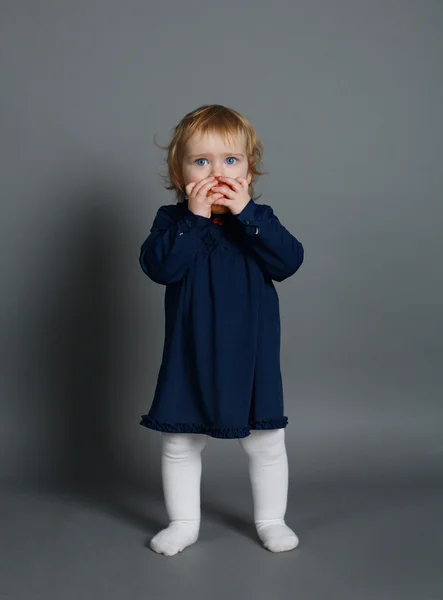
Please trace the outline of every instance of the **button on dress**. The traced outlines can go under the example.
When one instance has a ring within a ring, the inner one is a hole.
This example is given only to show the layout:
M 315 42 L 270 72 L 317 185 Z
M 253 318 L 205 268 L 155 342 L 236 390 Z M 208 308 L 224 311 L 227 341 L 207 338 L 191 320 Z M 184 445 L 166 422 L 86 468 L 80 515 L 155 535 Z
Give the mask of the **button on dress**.
M 139 260 L 142 270 L 152 281 L 165 286 L 165 333 L 163 353 L 154 396 L 149 412 L 143 415 L 140 424 L 154 430 L 166 432 L 201 433 L 217 438 L 247 438 L 251 430 L 283 428 L 289 422 L 284 413 L 282 377 L 280 367 L 280 325 L 279 300 L 273 281 L 281 282 L 299 270 L 304 258 L 304 247 L 280 222 L 270 206 L 255 203 L 252 198 L 239 215 L 225 214 L 214 219 L 203 217 L 190 212 L 187 199 L 177 204 L 162 206 L 158 211 L 149 234 L 141 246 Z

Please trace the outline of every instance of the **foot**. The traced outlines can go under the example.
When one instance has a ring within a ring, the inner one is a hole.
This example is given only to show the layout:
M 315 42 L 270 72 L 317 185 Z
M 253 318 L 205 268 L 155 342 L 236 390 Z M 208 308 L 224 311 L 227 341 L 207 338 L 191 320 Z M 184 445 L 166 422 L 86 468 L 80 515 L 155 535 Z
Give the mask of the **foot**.
M 200 521 L 173 521 L 167 528 L 161 531 L 153 537 L 150 543 L 151 549 L 160 554 L 167 556 L 173 556 L 188 546 L 196 542 L 198 538 L 200 525 Z
M 285 523 L 283 519 L 272 520 L 256 522 L 257 533 L 265 548 L 266 548 L 272 552 L 282 552 L 291 550 L 297 547 L 299 543 L 299 540 L 297 536 Z

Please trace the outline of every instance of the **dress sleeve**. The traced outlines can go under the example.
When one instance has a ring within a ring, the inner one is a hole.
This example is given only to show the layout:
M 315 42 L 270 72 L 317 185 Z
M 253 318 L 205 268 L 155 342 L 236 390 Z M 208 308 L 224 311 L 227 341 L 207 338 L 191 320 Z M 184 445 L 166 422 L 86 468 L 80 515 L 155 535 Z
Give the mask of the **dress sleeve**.
M 164 285 L 180 281 L 185 274 L 191 262 L 193 256 L 200 243 L 200 238 L 211 219 L 196 215 L 189 210 L 178 216 L 176 206 L 163 206 L 159 209 L 155 218 L 149 235 L 143 243 L 140 250 L 139 260 L 141 268 L 148 277 L 155 282 Z
M 265 273 L 273 280 L 280 282 L 294 274 L 304 261 L 304 249 L 302 244 L 282 225 L 270 206 L 257 204 L 251 199 L 242 212 L 236 215 L 238 221 L 242 224 L 248 247 Z

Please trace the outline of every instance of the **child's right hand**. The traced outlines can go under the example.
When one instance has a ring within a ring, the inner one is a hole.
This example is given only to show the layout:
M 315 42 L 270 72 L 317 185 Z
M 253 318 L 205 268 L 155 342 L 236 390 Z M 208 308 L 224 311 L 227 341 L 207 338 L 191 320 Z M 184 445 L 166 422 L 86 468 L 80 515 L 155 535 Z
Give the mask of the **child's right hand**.
M 198 182 L 190 182 L 185 188 L 189 200 L 188 203 L 188 207 L 190 211 L 197 215 L 209 218 L 211 217 L 211 208 L 214 201 L 222 197 L 224 195 L 220 193 L 215 193 L 208 197 L 207 194 L 210 189 L 218 184 L 216 178 L 212 176 L 205 178 Z

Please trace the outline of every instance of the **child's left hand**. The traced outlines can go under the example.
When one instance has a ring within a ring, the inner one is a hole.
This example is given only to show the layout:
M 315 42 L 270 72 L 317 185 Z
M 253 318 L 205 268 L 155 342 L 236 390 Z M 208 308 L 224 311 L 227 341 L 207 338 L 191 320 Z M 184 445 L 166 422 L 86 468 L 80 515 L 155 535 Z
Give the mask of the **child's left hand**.
M 218 179 L 221 184 L 226 184 L 213 187 L 211 191 L 223 193 L 224 197 L 220 198 L 212 203 L 215 205 L 221 205 L 225 206 L 235 215 L 239 214 L 246 206 L 250 202 L 250 197 L 248 189 L 249 187 L 248 181 L 244 178 L 239 177 L 235 179 L 228 177 L 219 177 Z

